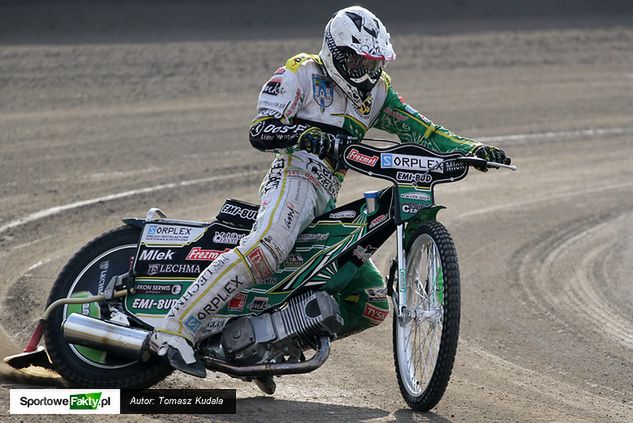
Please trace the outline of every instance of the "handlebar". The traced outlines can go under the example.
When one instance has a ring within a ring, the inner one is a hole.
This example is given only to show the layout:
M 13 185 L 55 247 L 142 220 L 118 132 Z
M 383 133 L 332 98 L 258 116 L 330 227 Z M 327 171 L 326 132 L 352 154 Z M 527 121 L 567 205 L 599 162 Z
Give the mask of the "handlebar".
M 432 169 L 439 167 L 443 163 L 453 161 L 460 162 L 475 167 L 483 167 L 501 169 L 508 169 L 514 171 L 518 170 L 515 165 L 508 165 L 500 163 L 487 161 L 487 160 L 477 157 L 469 156 L 463 156 L 455 158 L 446 159 L 436 165 Z M 355 144 L 360 144 L 362 140 L 350 137 L 336 136 L 334 144 L 332 147 L 332 156 L 337 164 L 337 166 L 343 162 L 342 158 L 342 154 L 347 146 Z M 371 138 L 364 138 L 364 140 L 393 143 L 400 144 L 391 140 Z
M 491 162 L 481 158 L 468 156 L 463 157 L 459 157 L 454 159 L 447 159 L 444 161 L 455 161 L 460 162 L 466 164 L 470 166 L 479 167 L 499 168 L 508 169 L 514 171 L 518 168 L 514 165 L 508 165 L 495 162 Z

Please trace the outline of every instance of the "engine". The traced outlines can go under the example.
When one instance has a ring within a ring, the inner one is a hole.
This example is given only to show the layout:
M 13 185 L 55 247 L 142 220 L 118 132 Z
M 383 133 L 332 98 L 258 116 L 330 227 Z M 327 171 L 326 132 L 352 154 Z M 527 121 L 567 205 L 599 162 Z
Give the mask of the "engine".
M 293 298 L 282 308 L 271 313 L 265 313 L 259 316 L 243 317 L 229 323 L 224 329 L 221 339 L 221 344 L 224 354 L 232 361 L 247 364 L 255 364 L 264 362 L 277 361 L 286 355 L 297 359 L 304 350 L 314 346 L 315 341 L 323 334 L 333 335 L 342 328 L 343 320 L 339 313 L 339 307 L 335 300 L 327 293 L 320 291 L 306 293 Z

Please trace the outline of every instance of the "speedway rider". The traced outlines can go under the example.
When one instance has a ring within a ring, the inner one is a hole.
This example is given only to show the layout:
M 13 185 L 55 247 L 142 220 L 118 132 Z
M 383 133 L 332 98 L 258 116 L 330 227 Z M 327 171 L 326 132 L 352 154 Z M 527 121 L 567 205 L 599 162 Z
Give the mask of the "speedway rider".
M 208 266 L 182 297 L 185 301 L 174 306 L 151 336 L 150 347 L 161 355 L 167 353 L 173 366 L 188 373 L 204 377 L 205 369 L 195 356 L 191 346 L 209 335 L 209 325 L 215 314 L 238 292 L 270 277 L 289 254 L 299 234 L 319 215 L 333 209 L 345 170 L 335 168 L 330 153 L 332 143 L 336 136 L 362 138 L 368 129 L 374 127 L 397 135 L 402 142 L 414 142 L 440 153 L 458 152 L 478 156 L 489 161 L 510 164 L 502 150 L 461 137 L 432 122 L 405 103 L 394 91 L 384 67 L 396 58 L 387 30 L 374 14 L 358 5 L 339 10 L 326 25 L 322 50 L 318 55 L 301 53 L 291 58 L 264 84 L 259 97 L 257 113 L 250 128 L 250 142 L 258 150 L 278 153 L 259 190 L 261 203 L 256 222 L 250 235 L 242 239 L 239 246 L 221 256 Z M 371 261 L 367 261 L 346 288 L 336 296 L 345 325 L 339 337 L 366 329 L 381 322 L 388 315 L 389 305 L 383 289 L 382 277 Z M 367 312 L 368 302 L 371 307 L 371 316 Z

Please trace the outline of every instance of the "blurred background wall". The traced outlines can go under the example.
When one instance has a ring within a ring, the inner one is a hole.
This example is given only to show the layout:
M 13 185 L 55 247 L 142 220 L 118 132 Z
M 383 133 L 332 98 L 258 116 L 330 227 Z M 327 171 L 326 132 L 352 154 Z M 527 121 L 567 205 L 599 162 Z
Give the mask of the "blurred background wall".
M 625 25 L 633 25 L 633 0 L 421 0 L 387 1 L 365 0 L 356 2 L 313 0 L 272 0 L 266 1 L 244 0 L 154 0 L 48 0 L 1 0 L 0 5 L 0 43 L 7 44 L 22 43 L 144 41 L 192 40 L 252 37 L 255 30 L 260 37 L 307 36 L 320 36 L 324 25 L 335 10 L 356 3 L 367 7 L 376 13 L 392 32 L 410 31 L 435 33 L 477 31 L 492 28 L 512 29 L 524 26 L 577 26 L 600 25 L 605 19 Z

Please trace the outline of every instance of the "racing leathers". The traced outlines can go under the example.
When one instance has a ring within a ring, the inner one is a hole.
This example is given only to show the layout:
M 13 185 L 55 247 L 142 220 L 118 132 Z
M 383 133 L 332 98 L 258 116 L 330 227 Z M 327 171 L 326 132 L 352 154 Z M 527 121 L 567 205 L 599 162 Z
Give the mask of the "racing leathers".
M 338 192 L 344 177 L 344 171 L 335 169 L 329 161 L 300 148 L 298 142 L 304 134 L 317 128 L 327 134 L 342 134 L 362 139 L 368 129 L 374 127 L 397 135 L 401 141 L 417 143 L 440 153 L 458 152 L 466 154 L 471 153 L 481 144 L 458 136 L 440 126 L 434 124 L 404 102 L 391 87 L 390 78 L 383 72 L 381 79 L 360 106 L 352 102 L 328 76 L 318 55 L 302 53 L 286 61 L 263 86 L 259 97 L 257 114 L 250 128 L 250 141 L 257 150 L 277 152 L 276 157 L 260 187 L 260 209 L 252 232 L 240 241 L 240 245 L 222 255 L 207 267 L 163 320 L 157 331 L 184 337 L 193 344 L 225 326 L 222 318 L 213 316 L 239 291 L 269 278 L 289 254 L 299 234 L 318 216 L 334 208 Z M 359 270 L 355 278 L 336 296 L 345 324 L 340 337 L 378 324 L 387 316 L 389 307 L 381 276 L 371 261 L 367 261 Z

